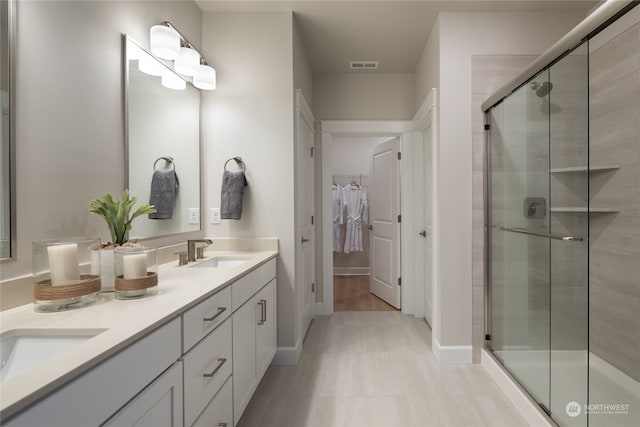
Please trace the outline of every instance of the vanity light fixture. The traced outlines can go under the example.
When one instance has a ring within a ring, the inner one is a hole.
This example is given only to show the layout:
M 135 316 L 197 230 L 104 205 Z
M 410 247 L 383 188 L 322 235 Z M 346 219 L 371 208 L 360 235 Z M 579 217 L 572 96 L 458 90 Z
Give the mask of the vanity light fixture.
M 216 74 L 215 69 L 208 65 L 205 59 L 197 49 L 168 21 L 163 21 L 162 23 L 152 26 L 150 32 L 151 46 L 151 50 L 153 54 L 163 59 L 174 60 L 173 66 L 176 71 L 183 75 L 192 77 L 193 86 L 203 90 L 212 90 L 216 88 Z M 177 48 L 175 42 L 175 35 L 177 35 L 178 41 Z M 170 87 L 165 84 L 165 80 L 163 77 L 163 85 Z

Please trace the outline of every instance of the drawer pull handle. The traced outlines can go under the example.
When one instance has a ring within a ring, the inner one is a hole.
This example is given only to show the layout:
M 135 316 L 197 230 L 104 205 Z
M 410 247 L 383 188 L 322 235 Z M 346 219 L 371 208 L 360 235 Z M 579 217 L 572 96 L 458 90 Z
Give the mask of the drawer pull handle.
M 225 422 L 221 422 L 223 423 L 219 423 L 218 426 L 219 427 L 227 427 L 228 424 Z
M 214 369 L 212 372 L 203 374 L 203 377 L 208 378 L 210 378 L 214 376 L 222 367 L 226 362 L 228 360 L 225 358 L 219 358 L 218 360 L 218 364 Z
M 208 322 L 214 321 L 217 318 L 228 308 L 224 307 L 218 307 L 218 312 L 214 315 L 211 317 L 207 317 L 203 318 L 203 321 Z

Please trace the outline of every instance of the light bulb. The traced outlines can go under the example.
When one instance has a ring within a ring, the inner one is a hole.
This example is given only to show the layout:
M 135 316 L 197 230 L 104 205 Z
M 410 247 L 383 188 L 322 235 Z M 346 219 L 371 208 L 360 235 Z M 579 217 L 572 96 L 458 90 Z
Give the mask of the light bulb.
M 150 36 L 151 52 L 157 57 L 170 60 L 174 60 L 178 58 L 180 54 L 180 34 L 174 29 L 164 25 L 156 25 L 151 27 L 150 32 Z
M 175 60 L 174 65 L 175 70 L 179 73 L 185 75 L 190 76 L 194 76 L 197 72 L 199 68 L 200 62 L 200 54 L 195 50 L 191 48 L 185 47 L 180 47 L 180 56 Z
M 182 90 L 186 88 L 186 81 L 179 76 L 172 72 L 168 70 L 162 74 L 162 85 L 166 87 L 171 89 Z
M 200 65 L 198 72 L 193 79 L 193 85 L 198 88 L 204 90 L 214 90 L 216 87 L 216 73 L 215 69 L 207 65 Z
M 160 76 L 163 74 L 164 66 L 161 64 L 154 58 L 144 52 L 143 52 L 138 62 L 138 67 L 140 71 L 146 74 L 154 76 Z

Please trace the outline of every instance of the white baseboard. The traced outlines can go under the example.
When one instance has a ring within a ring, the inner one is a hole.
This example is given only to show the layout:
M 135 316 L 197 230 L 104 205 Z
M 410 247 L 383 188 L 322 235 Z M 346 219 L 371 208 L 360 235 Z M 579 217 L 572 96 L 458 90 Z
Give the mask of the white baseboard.
M 298 340 L 295 347 L 278 347 L 276 354 L 271 364 L 274 365 L 296 365 L 302 352 L 302 340 Z
M 554 425 L 525 392 L 521 388 L 518 384 L 514 382 L 504 370 L 486 350 L 482 348 L 481 353 L 481 366 L 483 366 L 489 375 L 503 392 L 520 413 L 527 423 L 531 426 L 538 427 L 550 427 Z
M 473 350 L 471 345 L 467 346 L 441 346 L 438 341 L 434 339 L 432 345 L 434 354 L 439 363 L 443 365 L 473 364 Z
M 324 303 L 322 302 L 316 302 L 314 306 L 314 315 L 325 315 L 324 308 Z
M 351 276 L 370 275 L 370 267 L 334 267 L 333 272 L 333 276 Z

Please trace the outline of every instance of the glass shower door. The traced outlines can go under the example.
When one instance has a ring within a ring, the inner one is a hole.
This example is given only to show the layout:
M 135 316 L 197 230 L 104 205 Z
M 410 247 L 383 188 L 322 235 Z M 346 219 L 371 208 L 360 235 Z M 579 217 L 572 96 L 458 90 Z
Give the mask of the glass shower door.
M 489 345 L 495 355 L 511 373 L 547 411 L 550 405 L 550 240 L 544 237 L 550 233 L 549 198 L 550 179 L 549 174 L 549 72 L 544 70 L 490 111 L 490 143 L 488 147 L 490 165 L 488 181 L 489 199 L 488 223 L 490 227 L 489 241 L 490 249 L 489 274 L 491 315 Z

